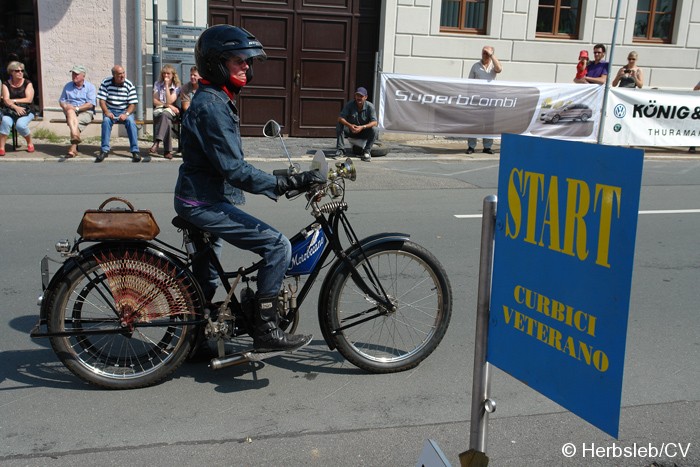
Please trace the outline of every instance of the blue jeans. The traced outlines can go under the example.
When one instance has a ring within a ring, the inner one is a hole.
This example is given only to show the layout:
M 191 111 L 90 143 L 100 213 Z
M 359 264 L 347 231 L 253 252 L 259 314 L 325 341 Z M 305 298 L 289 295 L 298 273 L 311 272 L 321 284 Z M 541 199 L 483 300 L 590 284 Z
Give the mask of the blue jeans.
M 489 138 L 483 138 L 483 145 L 484 149 L 487 149 L 492 147 L 494 140 Z M 477 142 L 477 138 L 468 138 L 468 147 L 474 149 L 476 146 Z
M 345 142 L 344 137 L 360 139 L 366 140 L 365 147 L 362 149 L 367 152 L 371 151 L 373 145 L 378 137 L 379 132 L 377 127 L 367 128 L 356 134 L 351 134 L 350 130 L 341 123 L 337 123 L 336 128 L 336 150 L 341 150 L 345 151 Z
M 259 255 L 264 259 L 264 263 L 257 273 L 257 297 L 262 298 L 272 298 L 279 294 L 282 282 L 291 260 L 291 245 L 288 239 L 277 230 L 231 204 L 226 202 L 220 202 L 212 205 L 198 206 L 191 206 L 175 198 L 175 210 L 179 215 L 193 224 L 213 235 L 214 249 L 219 257 L 222 245 L 222 239 L 238 248 L 251 251 Z M 193 264 L 193 272 L 203 290 L 206 301 L 211 301 L 219 284 L 217 273 L 206 257 Z
M 34 118 L 34 113 L 28 113 L 28 114 L 17 119 L 15 126 L 17 131 L 21 136 L 25 137 L 30 134 L 29 124 Z M 5 135 L 9 135 L 11 130 L 13 121 L 10 116 L 6 115 L 2 117 L 2 121 L 0 125 L 0 134 Z
M 130 152 L 139 152 L 137 133 L 137 128 L 135 123 L 135 119 L 133 115 L 129 115 L 123 123 L 116 120 L 126 110 L 116 110 L 108 109 L 115 115 L 115 121 L 105 116 L 103 118 L 101 129 L 101 152 L 109 152 L 110 148 L 110 139 L 113 125 L 121 123 L 125 125 L 130 144 Z

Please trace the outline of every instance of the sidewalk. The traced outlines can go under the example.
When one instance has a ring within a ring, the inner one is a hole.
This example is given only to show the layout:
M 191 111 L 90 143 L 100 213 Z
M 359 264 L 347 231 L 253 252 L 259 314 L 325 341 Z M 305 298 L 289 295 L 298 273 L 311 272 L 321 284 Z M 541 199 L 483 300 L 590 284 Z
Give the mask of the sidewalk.
M 372 158 L 376 161 L 387 160 L 497 160 L 500 152 L 500 140 L 496 140 L 492 148 L 496 154 L 490 155 L 482 153 L 481 139 L 477 143 L 476 153 L 470 155 L 466 155 L 467 142 L 466 138 L 384 133 L 381 138 L 383 143 L 392 149 L 386 156 Z M 34 141 L 36 150 L 33 154 L 26 151 L 26 142 L 20 137 L 19 146 L 14 152 L 9 140 L 6 146 L 6 155 L 0 158 L 0 162 L 93 162 L 100 149 L 99 138 L 91 138 L 79 147 L 79 157 L 66 160 L 65 156 L 70 145 L 68 141 L 58 143 L 39 140 Z M 298 138 L 284 137 L 285 146 L 293 160 L 302 161 L 312 157 L 316 150 L 322 150 L 328 157 L 335 153 L 335 138 Z M 280 141 L 261 137 L 243 137 L 243 146 L 247 161 L 286 160 Z M 645 157 L 649 159 L 700 159 L 700 153 L 690 154 L 687 147 L 639 147 L 645 151 Z M 111 154 L 104 162 L 131 162 L 127 138 L 113 137 Z M 142 139 L 139 143 L 144 162 L 179 163 L 179 157 L 167 161 L 161 156 L 148 157 L 148 149 L 152 143 Z M 346 152 L 352 157 L 350 149 Z

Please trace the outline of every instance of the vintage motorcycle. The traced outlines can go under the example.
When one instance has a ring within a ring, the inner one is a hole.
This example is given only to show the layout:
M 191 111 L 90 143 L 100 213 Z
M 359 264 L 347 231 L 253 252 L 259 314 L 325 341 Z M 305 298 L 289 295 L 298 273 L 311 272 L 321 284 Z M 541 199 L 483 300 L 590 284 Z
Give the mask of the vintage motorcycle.
M 282 352 L 257 353 L 253 349 L 226 355 L 226 341 L 252 333 L 253 288 L 261 261 L 233 272 L 224 270 L 210 243 L 210 235 L 177 216 L 171 222 L 183 234 L 183 249 L 158 240 L 108 239 L 90 242 L 81 236 L 73 242 L 59 241 L 55 248 L 64 258 L 60 267 L 51 278 L 48 255 L 41 262 L 43 292 L 39 300 L 40 317 L 30 336 L 48 337 L 57 356 L 68 369 L 83 380 L 105 389 L 128 389 L 152 386 L 169 377 L 201 343 L 211 344 L 219 355 L 209 362 L 213 370 L 237 364 L 264 360 Z M 409 240 L 408 233 L 379 233 L 359 240 L 346 215 L 345 184 L 356 179 L 356 171 L 350 158 L 330 168 L 322 151 L 317 151 L 311 166 L 327 176 L 325 181 L 303 193 L 314 221 L 290 239 L 294 251 L 279 297 L 280 328 L 294 334 L 300 318 L 301 307 L 322 270 L 327 269 L 318 298 L 318 319 L 324 340 L 331 350 L 336 349 L 355 366 L 373 373 L 391 373 L 413 368 L 432 353 L 444 336 L 451 318 L 452 290 L 444 268 L 429 251 Z M 200 287 L 191 271 L 192 260 L 200 255 L 207 255 L 215 266 L 227 294 L 224 300 L 214 305 L 204 303 Z M 298 172 L 285 147 L 279 124 L 271 120 L 265 125 L 263 135 L 280 140 L 290 165 L 283 173 Z M 290 192 L 287 197 L 301 196 Z

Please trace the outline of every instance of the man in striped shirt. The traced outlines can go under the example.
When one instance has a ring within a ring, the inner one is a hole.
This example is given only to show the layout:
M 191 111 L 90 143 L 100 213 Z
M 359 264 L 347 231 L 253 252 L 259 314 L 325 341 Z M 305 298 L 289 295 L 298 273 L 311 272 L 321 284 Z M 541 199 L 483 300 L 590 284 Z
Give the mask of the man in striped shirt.
M 139 162 L 141 158 L 138 146 L 137 135 L 137 129 L 133 113 L 138 101 L 135 85 L 126 79 L 125 69 L 120 65 L 115 65 L 112 69 L 112 77 L 105 78 L 102 82 L 97 93 L 97 98 L 103 114 L 101 137 L 101 151 L 94 162 L 100 163 L 108 156 L 110 148 L 110 140 L 112 128 L 115 123 L 125 125 L 130 144 L 130 150 L 133 162 Z

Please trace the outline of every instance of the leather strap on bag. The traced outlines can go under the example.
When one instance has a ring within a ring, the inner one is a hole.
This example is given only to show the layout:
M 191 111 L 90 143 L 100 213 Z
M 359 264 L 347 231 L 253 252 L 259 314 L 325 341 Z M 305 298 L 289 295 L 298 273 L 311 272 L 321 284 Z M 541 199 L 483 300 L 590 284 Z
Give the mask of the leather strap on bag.
M 125 204 L 129 207 L 131 211 L 135 211 L 136 210 L 132 204 L 127 200 L 123 198 L 119 197 L 110 197 L 101 204 L 98 208 L 98 210 L 103 210 L 104 207 L 109 203 L 113 201 L 119 201 Z

